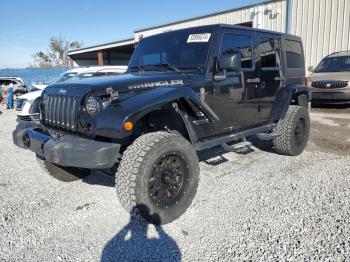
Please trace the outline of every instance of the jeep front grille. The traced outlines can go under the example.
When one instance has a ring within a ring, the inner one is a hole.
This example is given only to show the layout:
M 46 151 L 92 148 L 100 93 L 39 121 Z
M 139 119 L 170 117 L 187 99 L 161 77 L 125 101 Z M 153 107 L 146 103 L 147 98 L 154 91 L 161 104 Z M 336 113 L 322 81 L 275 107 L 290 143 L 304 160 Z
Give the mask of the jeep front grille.
M 327 89 L 343 88 L 347 86 L 348 86 L 348 81 L 341 81 L 333 80 L 331 81 L 316 81 L 312 82 L 312 85 L 314 88 Z
M 79 108 L 78 97 L 69 96 L 65 95 L 49 95 L 45 98 L 44 105 L 44 121 L 46 125 L 56 128 L 60 128 L 72 131 L 76 130 L 77 119 L 77 115 Z

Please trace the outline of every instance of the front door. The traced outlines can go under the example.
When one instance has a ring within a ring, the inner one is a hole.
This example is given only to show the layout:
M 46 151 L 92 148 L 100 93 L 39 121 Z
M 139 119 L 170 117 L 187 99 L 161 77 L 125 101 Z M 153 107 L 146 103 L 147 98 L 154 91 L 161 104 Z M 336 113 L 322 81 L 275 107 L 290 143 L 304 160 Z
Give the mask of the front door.
M 219 44 L 217 57 L 219 58 L 223 55 L 231 52 L 235 53 L 240 52 L 242 57 L 241 64 L 242 69 L 241 72 L 227 72 L 227 76 L 225 80 L 214 80 L 211 104 L 212 109 L 216 113 L 220 120 L 218 133 L 222 133 L 223 131 L 230 132 L 245 129 L 255 125 L 259 122 L 258 107 L 257 99 L 259 94 L 258 77 L 258 73 L 255 60 L 255 33 L 242 30 L 227 30 L 222 33 L 220 46 Z

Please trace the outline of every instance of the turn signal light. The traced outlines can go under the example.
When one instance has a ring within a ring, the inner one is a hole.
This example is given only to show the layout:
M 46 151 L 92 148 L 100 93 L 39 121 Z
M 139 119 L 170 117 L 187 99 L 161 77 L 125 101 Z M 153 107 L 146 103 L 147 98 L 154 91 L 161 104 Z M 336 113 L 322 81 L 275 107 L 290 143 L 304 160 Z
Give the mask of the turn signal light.
M 133 129 L 133 125 L 132 122 L 128 121 L 124 123 L 124 129 L 127 131 L 131 131 Z

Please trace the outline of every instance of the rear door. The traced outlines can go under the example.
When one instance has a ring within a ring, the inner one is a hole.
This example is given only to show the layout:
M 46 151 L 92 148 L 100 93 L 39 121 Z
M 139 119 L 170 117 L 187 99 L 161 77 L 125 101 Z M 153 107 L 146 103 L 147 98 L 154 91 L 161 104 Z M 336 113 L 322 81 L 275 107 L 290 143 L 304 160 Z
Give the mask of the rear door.
M 272 109 L 274 103 L 278 92 L 285 84 L 285 78 L 283 73 L 281 39 L 280 35 L 276 35 L 265 33 L 258 33 L 258 37 L 259 69 L 260 78 L 259 89 L 259 104 L 258 108 L 260 120 L 261 123 L 270 121 L 270 116 Z
M 285 53 L 284 57 L 286 57 L 285 69 L 286 73 L 285 77 L 287 78 L 286 85 L 299 84 L 305 84 L 305 63 L 304 56 L 303 45 L 300 39 L 290 39 L 286 38 L 284 41 L 284 45 L 283 49 Z

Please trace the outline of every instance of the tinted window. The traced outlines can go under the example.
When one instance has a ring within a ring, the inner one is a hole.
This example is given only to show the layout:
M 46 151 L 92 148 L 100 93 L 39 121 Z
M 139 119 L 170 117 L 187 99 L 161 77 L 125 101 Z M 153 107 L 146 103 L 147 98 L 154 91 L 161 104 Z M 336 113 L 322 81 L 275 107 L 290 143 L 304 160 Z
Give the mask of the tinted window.
M 129 69 L 138 66 L 145 66 L 147 70 L 147 66 L 158 65 L 162 63 L 168 63 L 177 67 L 181 68 L 181 66 L 187 67 L 188 66 L 204 66 L 207 58 L 210 44 L 212 37 L 212 29 L 196 29 L 194 30 L 178 31 L 161 34 L 142 39 L 135 50 L 129 65 Z
M 246 35 L 224 34 L 221 44 L 219 52 L 221 57 L 223 54 L 240 52 L 242 57 L 241 63 L 241 67 L 244 68 L 251 68 L 253 67 L 252 56 L 252 44 L 251 37 Z
M 302 47 L 301 43 L 296 41 L 290 40 L 286 40 L 286 48 L 287 66 L 290 68 L 304 68 L 304 61 L 303 56 Z
M 261 67 L 264 68 L 272 68 L 281 67 L 281 52 L 280 41 L 279 39 L 271 38 L 267 38 L 263 37 L 265 38 L 260 38 L 259 49 L 259 51 L 261 59 Z
M 317 67 L 316 70 L 316 72 L 341 72 L 350 71 L 350 56 L 339 56 L 337 57 L 330 57 L 323 59 Z

